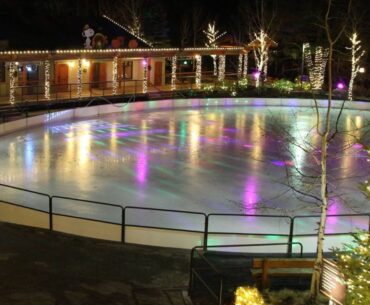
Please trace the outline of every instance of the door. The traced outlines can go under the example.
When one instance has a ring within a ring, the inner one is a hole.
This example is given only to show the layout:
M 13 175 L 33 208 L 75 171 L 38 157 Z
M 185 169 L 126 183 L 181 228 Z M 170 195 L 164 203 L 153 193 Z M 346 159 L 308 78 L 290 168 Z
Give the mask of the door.
M 162 71 L 163 63 L 160 61 L 156 62 L 155 61 L 155 66 L 154 81 L 154 85 L 157 86 L 161 86 L 162 84 Z
M 102 89 L 106 88 L 106 63 L 98 62 L 94 62 L 96 63 L 93 63 L 91 71 L 91 88 L 97 88 Z
M 69 68 L 67 64 L 57 64 L 56 71 L 56 82 L 58 86 L 57 87 L 57 91 L 68 91 L 68 80 Z
M 100 63 L 99 70 L 99 88 L 101 89 L 105 89 L 107 86 L 107 82 L 106 84 L 107 79 L 106 74 L 107 67 L 106 63 Z

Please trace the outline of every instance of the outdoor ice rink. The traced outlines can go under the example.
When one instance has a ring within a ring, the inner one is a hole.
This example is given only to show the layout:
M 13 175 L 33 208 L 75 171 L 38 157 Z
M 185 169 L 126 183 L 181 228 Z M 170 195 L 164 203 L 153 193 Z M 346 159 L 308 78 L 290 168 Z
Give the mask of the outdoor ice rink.
M 37 127 L 3 136 L 0 142 L 0 182 L 49 194 L 106 202 L 122 205 L 192 211 L 196 212 L 249 214 L 248 230 L 256 232 L 279 233 L 282 229 L 277 221 L 269 219 L 258 221 L 252 220 L 254 214 L 279 215 L 308 215 L 319 211 L 310 198 L 304 198 L 293 192 L 286 182 L 287 170 L 297 169 L 303 171 L 312 166 L 314 160 L 300 148 L 308 144 L 317 145 L 319 139 L 315 127 L 315 112 L 310 108 L 268 107 L 244 107 L 216 107 L 112 114 L 79 121 L 69 121 Z M 367 153 L 360 144 L 353 141 L 354 137 L 360 139 L 367 131 L 363 128 L 370 118 L 368 111 L 345 110 L 339 123 L 341 131 L 330 150 L 329 171 L 331 204 L 328 214 L 351 213 L 365 213 L 370 211 L 370 204 L 359 189 L 359 183 L 367 179 L 368 171 Z M 115 209 L 83 204 L 61 199 L 60 204 L 54 207 L 55 211 L 112 222 L 119 222 L 120 216 Z M 155 215 L 149 212 L 137 215 L 132 211 L 132 220 L 154 225 L 169 223 L 176 226 L 197 229 L 196 216 L 192 215 L 180 216 L 172 214 Z M 47 210 L 47 203 L 36 196 L 2 188 L 2 197 L 11 201 L 15 195 L 25 205 Z M 366 227 L 366 219 L 361 219 L 357 222 L 337 220 L 329 217 L 328 232 L 337 230 L 342 224 L 351 227 Z M 231 221 L 214 223 L 215 230 L 234 230 L 245 223 L 245 219 L 236 219 Z M 314 219 L 304 225 L 310 232 L 314 231 Z M 336 118 L 338 111 L 334 109 L 332 119 Z M 292 182 L 300 183 L 297 175 Z M 290 142 L 293 136 L 296 142 Z

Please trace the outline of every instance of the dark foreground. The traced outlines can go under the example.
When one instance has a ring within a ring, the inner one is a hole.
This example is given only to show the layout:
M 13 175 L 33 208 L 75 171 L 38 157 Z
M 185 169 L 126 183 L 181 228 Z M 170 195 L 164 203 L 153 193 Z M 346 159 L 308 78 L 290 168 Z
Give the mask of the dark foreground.
M 53 232 L 8 224 L 0 223 L 0 305 L 9 305 L 109 305 L 143 305 L 162 305 L 174 303 L 180 304 L 182 290 L 186 290 L 188 282 L 188 272 L 190 251 L 183 250 L 130 245 L 84 238 Z

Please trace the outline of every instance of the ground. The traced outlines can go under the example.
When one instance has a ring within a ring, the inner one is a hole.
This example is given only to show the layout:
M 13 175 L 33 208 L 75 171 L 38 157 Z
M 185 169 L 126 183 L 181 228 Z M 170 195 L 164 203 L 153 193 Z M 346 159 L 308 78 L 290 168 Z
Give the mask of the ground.
M 184 250 L 132 245 L 83 238 L 50 231 L 0 223 L 0 305 L 82 305 L 86 304 L 93 305 L 120 305 L 167 304 L 166 294 L 171 294 L 174 288 L 187 289 L 190 251 Z

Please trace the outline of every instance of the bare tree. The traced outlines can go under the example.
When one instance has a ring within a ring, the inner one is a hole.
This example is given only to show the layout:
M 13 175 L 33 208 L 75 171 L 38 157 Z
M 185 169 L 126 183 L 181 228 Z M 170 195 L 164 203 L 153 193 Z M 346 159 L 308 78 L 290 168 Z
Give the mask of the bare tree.
M 321 168 L 321 186 L 320 197 L 321 201 L 320 212 L 320 219 L 318 228 L 317 243 L 317 249 L 316 256 L 311 284 L 311 294 L 313 298 L 316 298 L 319 292 L 319 287 L 320 279 L 322 274 L 323 254 L 325 234 L 325 230 L 327 221 L 327 214 L 329 206 L 328 179 L 327 171 L 328 167 L 327 161 L 328 157 L 328 149 L 331 142 L 338 133 L 338 124 L 344 104 L 344 102 L 335 122 L 333 122 L 335 127 L 332 132 L 331 123 L 333 80 L 333 55 L 334 47 L 344 32 L 346 28 L 351 7 L 352 0 L 349 0 L 345 15 L 346 16 L 342 26 L 336 33 L 334 33 L 331 25 L 332 20 L 335 19 L 337 23 L 339 21 L 331 16 L 332 10 L 332 0 L 328 0 L 327 8 L 325 14 L 323 27 L 326 34 L 328 45 L 328 103 L 323 116 L 321 118 L 316 99 L 316 133 L 320 136 L 321 148 L 320 162 Z
M 185 15 L 184 14 L 181 22 L 180 35 L 180 44 L 181 48 L 185 48 L 189 41 L 191 25 L 187 16 Z

